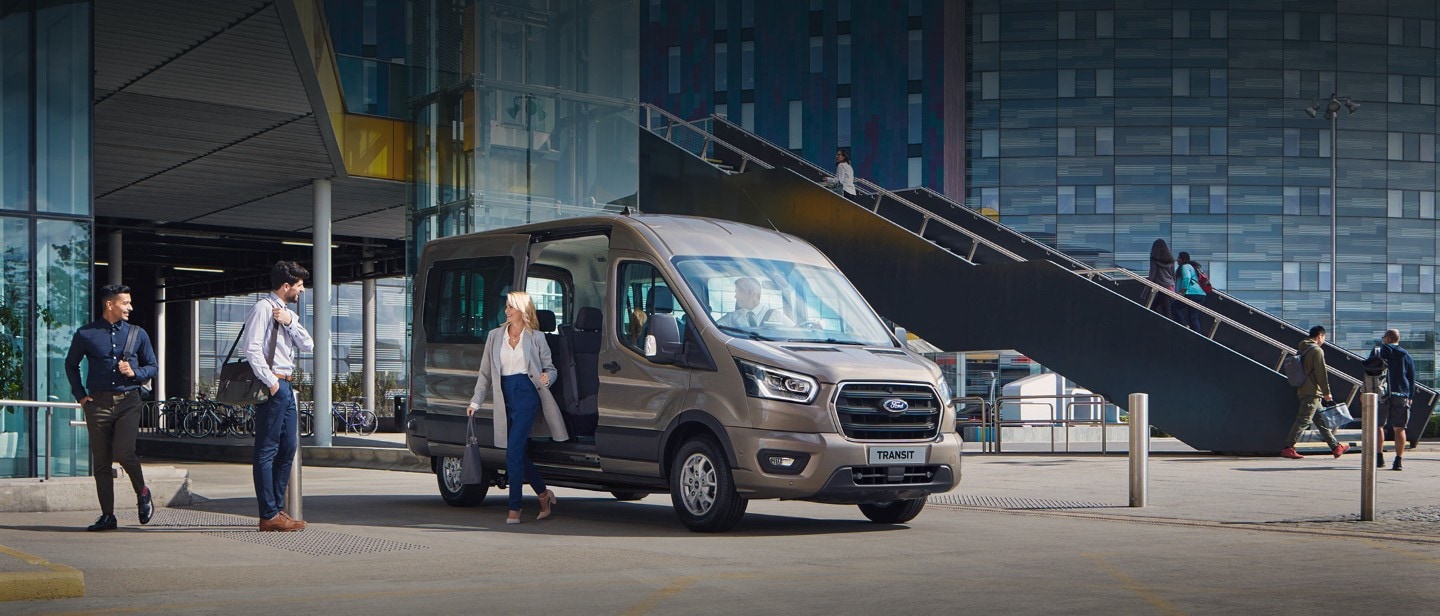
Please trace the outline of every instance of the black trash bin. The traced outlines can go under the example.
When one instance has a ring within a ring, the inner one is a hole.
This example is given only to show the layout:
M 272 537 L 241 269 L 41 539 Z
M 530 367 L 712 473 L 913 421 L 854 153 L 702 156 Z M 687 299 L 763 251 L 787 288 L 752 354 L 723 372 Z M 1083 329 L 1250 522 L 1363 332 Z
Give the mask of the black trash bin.
M 394 424 L 396 432 L 403 433 L 406 431 L 407 410 L 406 403 L 406 398 L 403 396 L 394 396 Z

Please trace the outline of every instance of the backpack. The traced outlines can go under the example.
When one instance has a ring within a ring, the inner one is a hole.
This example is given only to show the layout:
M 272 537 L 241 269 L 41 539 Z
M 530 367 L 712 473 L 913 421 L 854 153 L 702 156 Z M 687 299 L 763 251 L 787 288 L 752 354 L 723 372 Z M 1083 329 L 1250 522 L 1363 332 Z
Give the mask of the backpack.
M 1197 282 L 1201 289 L 1207 294 L 1213 293 L 1213 288 L 1207 274 L 1203 271 L 1197 268 Z
M 1297 352 L 1285 356 L 1281 366 L 1281 373 L 1285 375 L 1290 385 L 1297 388 L 1305 384 L 1308 378 L 1304 368 L 1301 355 Z
M 1381 356 L 1383 346 L 1376 346 L 1370 357 L 1363 362 L 1364 374 L 1361 385 L 1361 393 L 1376 393 L 1380 401 L 1387 400 L 1389 396 L 1388 377 L 1388 363 Z

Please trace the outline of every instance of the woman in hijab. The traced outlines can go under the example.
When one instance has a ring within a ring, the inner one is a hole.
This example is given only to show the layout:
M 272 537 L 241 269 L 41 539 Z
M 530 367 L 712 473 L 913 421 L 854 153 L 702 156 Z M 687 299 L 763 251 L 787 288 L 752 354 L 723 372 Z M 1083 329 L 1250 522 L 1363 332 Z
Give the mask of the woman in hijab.
M 1174 266 L 1175 260 L 1166 242 L 1162 239 L 1156 239 L 1152 246 L 1150 253 L 1150 269 L 1147 278 L 1156 284 L 1173 292 L 1176 284 Z M 1172 300 L 1170 296 L 1157 291 L 1155 299 L 1151 304 L 1151 309 L 1167 317 L 1171 316 L 1171 309 Z

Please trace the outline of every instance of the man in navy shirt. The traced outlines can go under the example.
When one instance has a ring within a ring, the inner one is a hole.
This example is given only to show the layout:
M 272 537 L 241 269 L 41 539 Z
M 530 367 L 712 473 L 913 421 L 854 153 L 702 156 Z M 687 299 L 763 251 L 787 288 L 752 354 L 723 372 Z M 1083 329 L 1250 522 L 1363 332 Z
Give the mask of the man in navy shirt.
M 1378 423 L 1382 429 L 1388 423 L 1392 429 L 1396 455 L 1391 470 L 1403 471 L 1402 460 L 1406 445 L 1406 428 L 1409 422 L 1416 370 L 1412 357 L 1399 345 L 1400 333 L 1398 329 L 1389 329 L 1384 333 L 1381 346 L 1372 352 L 1371 359 L 1377 355 L 1386 362 L 1388 373 L 1388 398 L 1380 403 Z M 1377 467 L 1384 467 L 1382 430 L 1376 459 Z
M 114 512 L 114 474 L 111 462 L 118 462 L 129 477 L 138 499 L 138 514 L 141 524 L 147 524 L 154 513 L 150 490 L 145 485 L 139 458 L 136 454 L 136 441 L 142 412 L 141 385 L 157 375 L 157 361 L 149 337 L 143 329 L 127 322 L 132 309 L 130 290 L 126 285 L 106 285 L 99 290 L 103 309 L 102 318 L 79 329 L 74 336 L 64 364 L 73 396 L 83 407 L 90 440 L 94 476 L 103 515 L 86 530 L 99 531 L 116 529 L 117 522 Z M 80 361 L 88 360 L 87 377 L 82 385 L 80 375 Z M 136 335 L 135 343 L 126 348 L 132 329 Z

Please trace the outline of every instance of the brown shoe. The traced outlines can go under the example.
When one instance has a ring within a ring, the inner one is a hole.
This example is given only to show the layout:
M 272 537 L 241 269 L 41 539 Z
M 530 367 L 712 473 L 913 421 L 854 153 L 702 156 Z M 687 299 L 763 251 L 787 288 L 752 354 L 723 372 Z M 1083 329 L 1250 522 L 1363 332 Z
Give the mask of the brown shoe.
M 286 512 L 282 510 L 278 515 L 282 516 L 286 519 L 299 525 L 299 529 L 304 529 L 308 527 L 308 523 L 303 520 L 297 520 L 292 517 Z
M 290 532 L 302 530 L 303 526 L 284 515 L 279 514 L 269 519 L 263 519 L 259 521 L 258 528 L 260 532 Z

